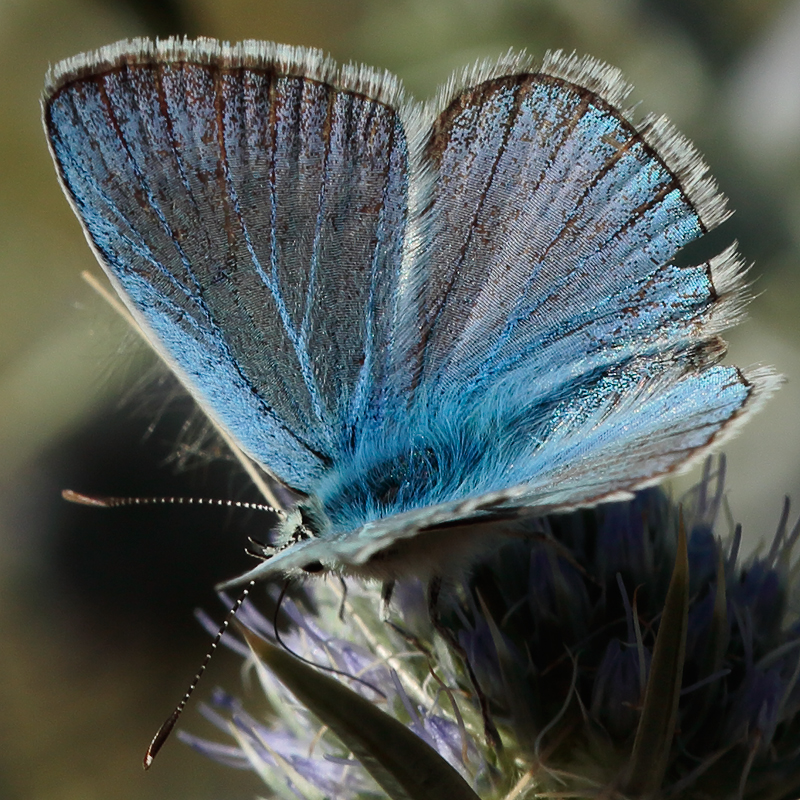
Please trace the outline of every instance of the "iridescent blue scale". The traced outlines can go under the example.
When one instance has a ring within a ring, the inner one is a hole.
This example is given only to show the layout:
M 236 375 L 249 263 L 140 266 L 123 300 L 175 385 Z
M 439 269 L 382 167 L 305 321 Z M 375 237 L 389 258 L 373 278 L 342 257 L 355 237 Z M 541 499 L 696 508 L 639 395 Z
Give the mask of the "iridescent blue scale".
M 396 78 L 361 67 L 338 67 L 317 52 L 250 41 L 233 47 L 208 40 L 149 42 L 137 39 L 63 62 L 50 74 L 44 104 L 45 126 L 62 184 L 106 273 L 152 343 L 211 419 L 265 470 L 305 497 L 280 526 L 272 557 L 238 580 L 322 568 L 390 580 L 410 572 L 426 577 L 461 565 L 495 533 L 512 530 L 520 519 L 622 497 L 693 462 L 732 433 L 776 386 L 772 372 L 720 365 L 725 346 L 717 334 L 741 318 L 743 267 L 732 248 L 699 267 L 678 267 L 670 262 L 681 248 L 726 218 L 725 205 L 698 154 L 662 118 L 647 117 L 636 125 L 622 108 L 628 89 L 615 70 L 592 60 L 552 54 L 538 67 L 521 54 L 458 74 L 425 106 L 406 102 Z

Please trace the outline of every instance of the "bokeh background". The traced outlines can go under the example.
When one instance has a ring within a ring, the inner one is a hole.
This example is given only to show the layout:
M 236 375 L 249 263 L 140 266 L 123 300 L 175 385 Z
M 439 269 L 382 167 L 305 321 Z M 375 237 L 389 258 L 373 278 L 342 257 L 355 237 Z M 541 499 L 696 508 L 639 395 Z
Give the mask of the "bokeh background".
M 457 67 L 519 47 L 538 54 L 550 47 L 589 53 L 624 69 L 643 111 L 664 111 L 703 151 L 737 214 L 695 251 L 702 258 L 737 238 L 753 268 L 755 299 L 748 322 L 730 333 L 730 362 L 774 364 L 788 379 L 787 385 L 728 449 L 731 515 L 742 523 L 749 548 L 775 530 L 784 494 L 794 497 L 800 511 L 800 197 L 800 1 L 790 0 L 179 0 L 1 0 L 0 10 L 0 534 L 0 797 L 60 800 L 254 797 L 260 790 L 256 778 L 207 762 L 176 740 L 169 743 L 149 774 L 138 766 L 146 743 L 194 673 L 208 640 L 191 615 L 197 605 L 220 614 L 211 586 L 244 566 L 245 535 L 257 532 L 263 520 L 220 512 L 155 511 L 105 512 L 69 506 L 59 499 L 61 488 L 130 495 L 185 494 L 246 498 L 254 495 L 238 469 L 201 436 L 190 407 L 122 323 L 79 277 L 82 269 L 98 270 L 55 179 L 39 120 L 39 95 L 48 63 L 129 36 L 187 34 L 229 39 L 260 38 L 324 48 L 339 60 L 361 61 L 395 71 L 417 97 L 426 97 Z M 199 695 L 207 696 L 215 683 L 238 690 L 238 660 L 224 652 L 214 662 Z M 200 735 L 209 729 L 193 708 L 184 717 L 183 726 Z

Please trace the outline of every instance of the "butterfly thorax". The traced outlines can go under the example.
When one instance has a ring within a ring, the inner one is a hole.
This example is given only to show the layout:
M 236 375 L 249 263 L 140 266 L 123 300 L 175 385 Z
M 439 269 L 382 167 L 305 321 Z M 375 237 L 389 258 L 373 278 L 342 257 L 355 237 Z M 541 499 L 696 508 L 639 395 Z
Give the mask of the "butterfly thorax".
M 474 496 L 507 484 L 513 476 L 509 472 L 509 463 L 496 458 L 498 425 L 486 426 L 486 417 L 479 414 L 465 414 L 459 418 L 446 406 L 434 414 L 421 412 L 411 424 L 391 426 L 359 443 L 355 450 L 337 464 L 312 492 L 320 502 L 314 520 L 327 520 L 328 525 L 321 524 L 322 536 L 338 537 L 388 517 L 458 499 Z
M 320 488 L 319 497 L 325 515 L 330 521 L 332 531 L 338 533 L 357 528 L 369 522 L 436 502 L 442 490 L 442 480 L 454 485 L 449 488 L 457 490 L 458 470 L 443 468 L 446 457 L 441 448 L 425 443 L 414 447 L 387 448 L 379 457 L 365 458 L 355 457 L 350 463 L 342 465 Z
M 361 527 L 365 524 L 403 511 L 429 504 L 432 490 L 438 483 L 438 458 L 432 447 L 420 452 L 400 453 L 387 460 L 376 461 L 367 467 L 363 464 L 353 464 L 337 473 L 340 479 L 323 486 L 319 494 L 310 496 L 301 501 L 280 524 L 274 538 L 273 546 L 279 550 L 310 540 L 336 536 Z

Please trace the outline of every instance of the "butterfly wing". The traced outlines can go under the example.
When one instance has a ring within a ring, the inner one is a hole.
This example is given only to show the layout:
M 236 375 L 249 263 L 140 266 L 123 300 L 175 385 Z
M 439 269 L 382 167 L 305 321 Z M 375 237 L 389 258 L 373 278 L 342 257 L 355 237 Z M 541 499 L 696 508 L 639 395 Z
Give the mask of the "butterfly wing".
M 676 349 L 689 342 L 707 339 L 735 315 L 719 304 L 738 288 L 730 257 L 711 274 L 709 267 L 679 269 L 668 264 L 677 251 L 726 216 L 723 203 L 697 154 L 661 120 L 647 119 L 637 130 L 607 97 L 619 104 L 627 89 L 615 71 L 591 61 L 550 57 L 540 73 L 504 75 L 454 93 L 435 119 L 426 154 L 436 174 L 426 265 L 429 271 L 419 287 L 425 298 L 417 310 L 422 326 L 418 369 L 420 383 L 480 391 L 518 368 L 535 377 L 542 397 L 572 379 L 634 355 Z M 712 307 L 720 321 L 711 327 L 706 317 Z
M 776 383 L 767 371 L 746 372 L 717 364 L 725 349 L 717 333 L 742 317 L 744 269 L 732 248 L 701 266 L 680 267 L 670 262 L 678 250 L 726 218 L 725 204 L 696 151 L 661 118 L 649 117 L 636 127 L 619 108 L 628 90 L 616 71 L 592 60 L 549 56 L 540 72 L 526 74 L 514 62 L 499 65 L 494 76 L 468 75 L 440 99 L 424 156 L 434 172 L 423 269 L 418 289 L 422 302 L 413 310 L 421 336 L 414 351 L 416 392 L 444 418 L 485 419 L 489 461 L 505 463 L 502 475 L 486 473 L 486 491 L 495 491 L 504 481 L 524 503 L 547 508 L 575 505 L 632 488 L 678 467 L 733 430 L 735 422 L 759 405 Z
M 337 70 L 317 52 L 254 42 L 232 47 L 209 41 L 152 43 L 138 39 L 60 64 L 50 77 L 44 107 L 45 127 L 62 182 L 100 262 L 152 342 L 213 420 L 230 433 L 247 453 L 294 488 L 306 491 L 358 434 L 364 420 L 379 418 L 389 392 L 392 334 L 407 207 L 407 144 L 396 107 L 401 93 L 394 79 L 362 68 Z

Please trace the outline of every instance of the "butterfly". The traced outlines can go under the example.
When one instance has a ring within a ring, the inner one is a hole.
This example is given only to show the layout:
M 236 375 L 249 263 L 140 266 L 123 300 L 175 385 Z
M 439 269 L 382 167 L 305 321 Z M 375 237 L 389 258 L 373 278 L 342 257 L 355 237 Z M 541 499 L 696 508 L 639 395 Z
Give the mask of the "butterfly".
M 408 574 L 439 576 L 524 519 L 622 498 L 692 463 L 730 436 L 777 386 L 772 371 L 723 365 L 722 330 L 740 320 L 746 300 L 745 269 L 733 246 L 698 266 L 677 266 L 672 259 L 680 249 L 726 219 L 726 204 L 696 150 L 663 118 L 649 115 L 636 124 L 623 106 L 629 88 L 617 70 L 591 59 L 551 52 L 539 66 L 520 53 L 455 74 L 430 103 L 408 101 L 396 77 L 362 66 L 338 66 L 318 51 L 251 41 L 232 46 L 211 40 L 126 41 L 59 63 L 48 76 L 43 108 L 45 128 L 62 186 L 102 267 L 146 336 L 209 417 L 251 460 L 297 494 L 257 567 L 232 582 L 330 570 L 389 581 Z

